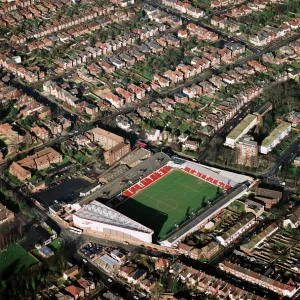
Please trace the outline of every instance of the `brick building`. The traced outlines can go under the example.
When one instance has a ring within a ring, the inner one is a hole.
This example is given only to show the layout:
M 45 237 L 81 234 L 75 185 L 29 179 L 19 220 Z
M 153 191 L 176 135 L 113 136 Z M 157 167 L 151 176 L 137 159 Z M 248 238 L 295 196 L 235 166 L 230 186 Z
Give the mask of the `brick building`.
M 252 137 L 248 136 L 243 136 L 236 144 L 236 163 L 240 165 L 249 166 L 247 167 L 252 167 L 256 166 L 258 159 L 258 146 L 257 142 L 254 141 Z
M 130 152 L 130 144 L 121 142 L 109 150 L 104 153 L 104 157 L 105 161 L 106 164 L 110 165 L 117 161 Z
M 122 137 L 100 128 L 96 128 L 92 129 L 86 133 L 87 137 L 93 142 L 97 144 L 106 151 L 104 154 L 104 159 L 106 164 L 110 165 L 112 164 L 130 152 L 130 144 L 126 142 L 124 138 Z

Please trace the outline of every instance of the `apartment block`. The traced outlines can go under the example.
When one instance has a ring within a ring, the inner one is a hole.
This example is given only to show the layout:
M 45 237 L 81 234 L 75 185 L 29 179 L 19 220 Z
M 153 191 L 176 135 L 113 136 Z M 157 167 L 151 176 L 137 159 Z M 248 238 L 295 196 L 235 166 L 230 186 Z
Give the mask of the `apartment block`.
M 109 150 L 104 153 L 104 157 L 105 161 L 106 164 L 111 165 L 115 162 L 117 161 L 130 152 L 130 144 L 121 142 Z
M 258 146 L 257 142 L 254 141 L 252 137 L 248 136 L 243 136 L 236 144 L 236 162 L 238 165 L 242 165 L 250 167 L 252 167 L 256 166 L 258 159 Z
M 282 121 L 270 134 L 270 135 L 263 140 L 262 143 L 259 148 L 259 152 L 263 154 L 266 154 L 273 150 L 281 141 L 283 139 L 288 135 L 291 130 L 291 123 L 283 122 Z
M 238 140 L 240 139 L 250 131 L 257 123 L 257 116 L 256 116 L 252 114 L 248 114 L 232 131 L 228 134 L 226 138 L 225 145 L 230 147 L 233 148 L 234 148 Z
M 94 128 L 87 132 L 86 135 L 91 141 L 101 146 L 105 151 L 104 156 L 105 162 L 109 165 L 113 164 L 115 162 L 130 152 L 130 144 L 126 142 L 124 138 L 122 137 L 100 128 Z

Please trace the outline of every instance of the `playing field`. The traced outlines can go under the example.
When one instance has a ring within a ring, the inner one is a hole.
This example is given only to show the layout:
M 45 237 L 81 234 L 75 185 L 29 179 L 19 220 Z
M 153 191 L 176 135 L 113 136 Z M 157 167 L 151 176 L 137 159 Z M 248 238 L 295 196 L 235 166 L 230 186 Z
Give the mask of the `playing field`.
M 166 235 L 170 230 L 174 228 L 175 224 L 179 224 L 189 217 L 193 211 L 194 213 L 201 208 L 203 204 L 216 199 L 221 192 L 217 187 L 179 170 L 174 170 L 137 194 L 117 207 L 118 211 L 154 230 L 154 239 L 160 239 Z
M 0 276 L 6 274 L 4 275 L 8 277 L 10 275 L 18 273 L 20 271 L 37 263 L 38 261 L 24 250 L 20 245 L 16 244 L 11 244 L 7 249 L 0 252 Z

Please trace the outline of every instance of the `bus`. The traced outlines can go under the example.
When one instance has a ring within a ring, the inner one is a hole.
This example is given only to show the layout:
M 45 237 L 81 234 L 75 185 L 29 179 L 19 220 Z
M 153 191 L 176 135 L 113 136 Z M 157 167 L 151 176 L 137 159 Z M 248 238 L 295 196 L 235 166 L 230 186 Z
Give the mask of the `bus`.
M 70 231 L 78 234 L 82 234 L 83 230 L 75 227 L 70 227 L 69 229 Z

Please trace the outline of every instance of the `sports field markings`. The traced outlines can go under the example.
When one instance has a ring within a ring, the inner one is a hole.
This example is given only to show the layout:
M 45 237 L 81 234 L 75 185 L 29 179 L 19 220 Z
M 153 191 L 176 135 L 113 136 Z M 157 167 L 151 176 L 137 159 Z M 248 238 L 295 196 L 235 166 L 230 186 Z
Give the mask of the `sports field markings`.
M 181 183 L 177 180 L 177 181 L 174 182 L 177 183 L 182 186 L 186 188 L 184 189 L 190 190 L 202 195 L 203 196 L 201 192 L 197 190 L 185 185 Z
M 169 212 L 174 211 L 176 211 L 180 213 L 181 211 L 177 209 L 178 207 L 178 203 L 175 203 L 177 202 L 169 198 L 169 200 L 170 200 L 176 204 L 176 207 L 174 206 L 169 205 L 169 204 L 157 199 L 157 198 L 154 197 L 144 192 L 144 195 L 151 199 L 155 200 L 156 202 L 156 208 L 161 211 L 163 209 L 159 208 L 159 204 L 166 205 L 164 206 L 169 208 Z

